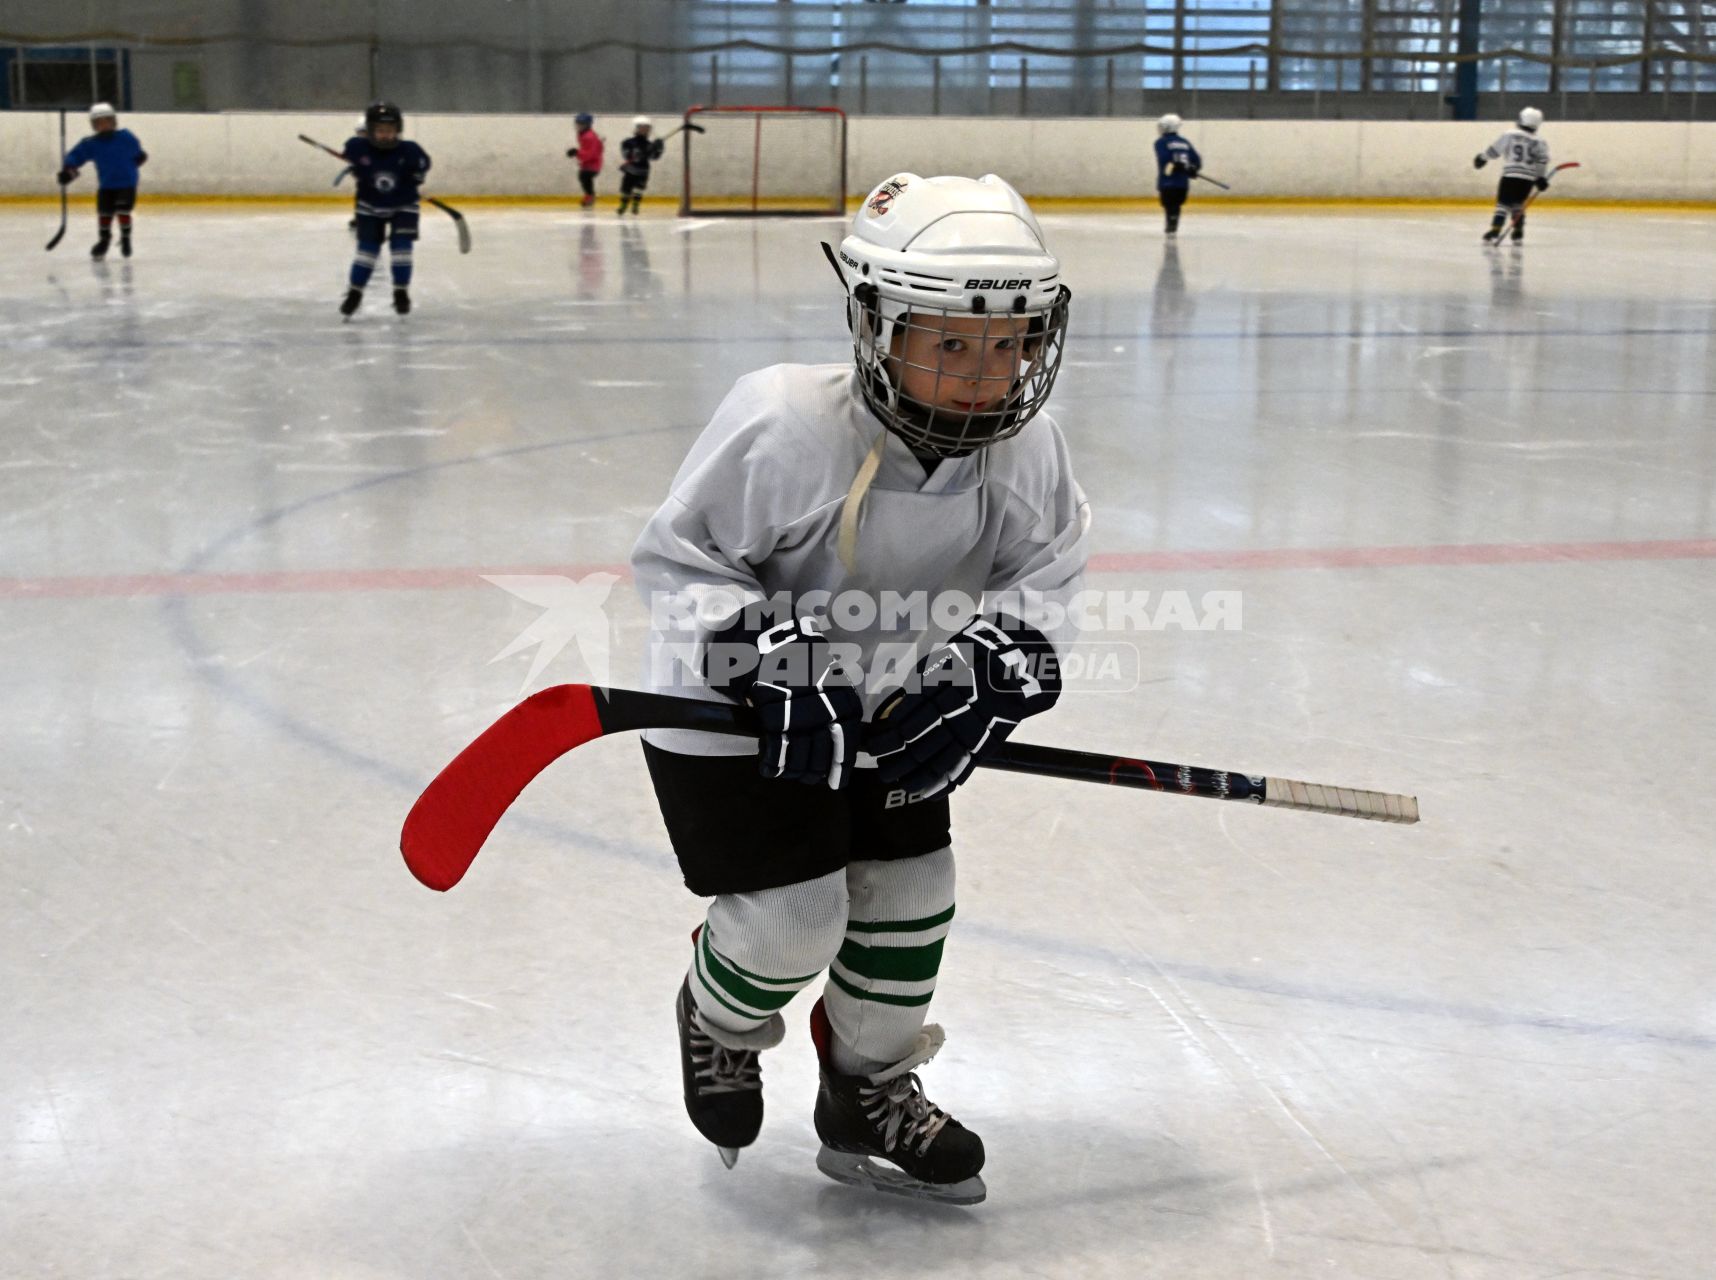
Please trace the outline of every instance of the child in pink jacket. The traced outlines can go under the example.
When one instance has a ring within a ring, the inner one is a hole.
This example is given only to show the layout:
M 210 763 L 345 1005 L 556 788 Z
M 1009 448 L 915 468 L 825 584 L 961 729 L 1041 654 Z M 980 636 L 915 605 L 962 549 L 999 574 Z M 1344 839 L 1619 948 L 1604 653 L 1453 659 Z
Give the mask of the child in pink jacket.
M 594 181 L 602 166 L 604 151 L 603 139 L 593 130 L 593 117 L 588 113 L 580 113 L 575 118 L 577 133 L 577 145 L 567 152 L 568 157 L 576 157 L 579 168 L 579 180 L 583 193 L 581 207 L 592 208 L 596 201 Z

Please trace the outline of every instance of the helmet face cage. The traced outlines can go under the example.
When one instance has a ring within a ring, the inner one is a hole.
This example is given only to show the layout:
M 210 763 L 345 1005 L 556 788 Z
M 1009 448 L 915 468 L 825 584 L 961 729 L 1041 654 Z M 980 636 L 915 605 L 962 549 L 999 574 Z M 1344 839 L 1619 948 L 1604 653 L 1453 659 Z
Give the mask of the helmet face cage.
M 874 285 L 861 284 L 848 295 L 848 314 L 863 395 L 870 410 L 915 451 L 939 457 L 961 457 L 1017 434 L 1045 404 L 1061 365 L 1071 292 L 1062 286 L 1049 306 L 1008 311 L 965 310 L 880 299 Z

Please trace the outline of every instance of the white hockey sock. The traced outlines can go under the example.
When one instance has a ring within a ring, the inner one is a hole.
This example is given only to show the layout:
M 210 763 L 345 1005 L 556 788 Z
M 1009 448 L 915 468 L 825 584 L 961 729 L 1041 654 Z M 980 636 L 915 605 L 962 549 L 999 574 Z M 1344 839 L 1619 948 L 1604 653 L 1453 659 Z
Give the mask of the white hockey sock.
M 830 972 L 823 998 L 831 1029 L 834 1067 L 844 1074 L 868 1074 L 903 1060 L 914 1048 L 935 988 L 945 938 L 954 914 L 954 867 L 952 851 L 945 848 L 932 854 L 894 861 L 857 861 L 846 868 L 851 910 L 844 939 Z
M 800 991 L 812 983 L 840 948 L 847 917 L 846 873 L 841 870 L 820 878 L 760 892 L 717 896 L 697 939 L 689 978 L 694 1001 L 705 1024 L 740 1035 L 765 1025 Z

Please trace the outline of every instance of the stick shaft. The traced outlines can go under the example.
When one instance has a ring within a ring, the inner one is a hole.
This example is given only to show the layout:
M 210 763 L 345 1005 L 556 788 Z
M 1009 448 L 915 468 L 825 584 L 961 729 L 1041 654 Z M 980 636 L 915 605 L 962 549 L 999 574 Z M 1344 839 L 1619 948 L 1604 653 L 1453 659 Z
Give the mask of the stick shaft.
M 1415 797 L 1282 779 L 1186 764 L 1148 760 L 1008 741 L 982 759 L 980 767 L 1085 782 L 1401 823 L 1419 821 Z M 624 690 L 595 690 L 603 730 L 661 727 L 696 729 L 755 737 L 755 725 L 748 710 L 735 705 Z

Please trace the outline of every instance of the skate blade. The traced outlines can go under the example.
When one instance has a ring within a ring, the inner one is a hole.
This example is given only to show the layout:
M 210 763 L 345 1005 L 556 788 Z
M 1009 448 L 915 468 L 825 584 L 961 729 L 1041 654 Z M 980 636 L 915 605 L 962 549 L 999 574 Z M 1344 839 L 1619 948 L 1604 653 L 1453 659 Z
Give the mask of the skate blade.
M 974 1205 L 986 1199 L 986 1187 L 979 1175 L 957 1183 L 935 1184 L 921 1181 L 890 1165 L 876 1161 L 868 1156 L 837 1151 L 825 1145 L 819 1151 L 816 1162 L 818 1169 L 830 1178 L 840 1183 L 919 1200 L 958 1205 Z
M 718 1153 L 725 1167 L 729 1169 L 735 1168 L 741 1149 L 729 1147 L 717 1147 Z

